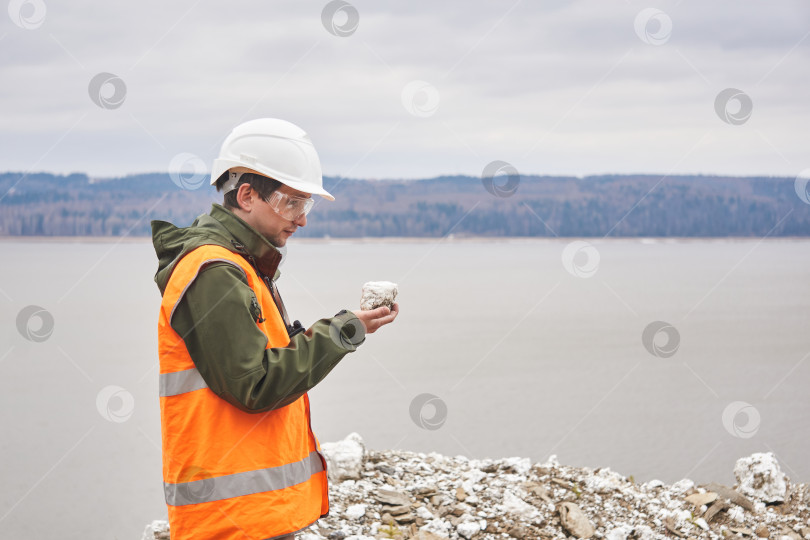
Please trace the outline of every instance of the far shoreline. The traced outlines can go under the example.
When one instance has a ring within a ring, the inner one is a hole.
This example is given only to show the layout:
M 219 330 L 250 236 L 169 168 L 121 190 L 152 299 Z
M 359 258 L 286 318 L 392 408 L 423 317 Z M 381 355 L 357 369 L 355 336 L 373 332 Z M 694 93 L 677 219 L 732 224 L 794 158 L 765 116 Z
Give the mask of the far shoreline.
M 342 243 L 395 244 L 409 243 L 428 244 L 441 242 L 464 243 L 568 243 L 579 240 L 591 243 L 616 242 L 627 242 L 647 244 L 670 244 L 708 242 L 715 243 L 721 242 L 740 243 L 768 241 L 769 242 L 795 242 L 810 241 L 810 237 L 802 236 L 757 237 L 751 236 L 707 237 L 636 237 L 632 236 L 616 237 L 525 237 L 458 236 L 451 235 L 439 237 L 292 237 L 289 245 L 302 244 L 338 244 Z M 151 243 L 151 237 L 145 236 L 46 236 L 42 235 L 32 236 L 0 236 L 0 243 L 73 243 L 86 244 Z

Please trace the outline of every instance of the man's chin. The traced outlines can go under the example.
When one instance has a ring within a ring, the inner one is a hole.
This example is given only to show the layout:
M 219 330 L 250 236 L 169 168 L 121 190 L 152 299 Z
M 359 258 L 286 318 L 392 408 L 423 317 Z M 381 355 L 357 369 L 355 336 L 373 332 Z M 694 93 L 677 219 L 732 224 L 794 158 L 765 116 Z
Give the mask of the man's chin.
M 287 237 L 282 235 L 278 235 L 278 236 L 271 238 L 267 239 L 273 246 L 277 248 L 281 248 L 285 246 L 286 245 Z
M 278 248 L 284 247 L 288 239 L 293 235 L 295 231 L 291 232 L 286 231 L 282 231 L 273 237 L 267 239 L 271 244 Z

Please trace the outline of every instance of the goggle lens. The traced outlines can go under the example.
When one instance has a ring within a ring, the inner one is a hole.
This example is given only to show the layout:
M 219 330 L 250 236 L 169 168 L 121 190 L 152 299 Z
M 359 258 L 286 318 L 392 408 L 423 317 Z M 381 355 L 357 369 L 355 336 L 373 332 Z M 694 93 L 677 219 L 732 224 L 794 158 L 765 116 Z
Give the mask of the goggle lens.
M 274 191 L 270 198 L 265 200 L 268 202 L 275 212 L 285 219 L 293 221 L 299 218 L 303 215 L 307 215 L 314 205 L 314 199 L 291 196 L 285 193 L 278 191 Z

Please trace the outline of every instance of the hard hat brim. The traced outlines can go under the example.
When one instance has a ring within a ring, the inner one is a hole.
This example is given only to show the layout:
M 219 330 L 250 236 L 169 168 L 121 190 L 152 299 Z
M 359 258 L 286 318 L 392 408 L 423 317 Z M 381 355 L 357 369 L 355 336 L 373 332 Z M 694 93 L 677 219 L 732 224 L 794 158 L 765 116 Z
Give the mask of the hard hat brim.
M 211 185 L 215 185 L 218 178 L 225 172 L 234 168 L 248 169 L 256 173 L 269 178 L 274 179 L 291 188 L 302 192 L 320 196 L 330 201 L 334 201 L 335 197 L 322 187 L 319 187 L 307 182 L 297 182 L 283 177 L 277 174 L 272 174 L 268 171 L 264 171 L 262 167 L 257 166 L 253 167 L 245 167 L 243 163 L 235 161 L 220 159 L 215 160 L 211 176 Z

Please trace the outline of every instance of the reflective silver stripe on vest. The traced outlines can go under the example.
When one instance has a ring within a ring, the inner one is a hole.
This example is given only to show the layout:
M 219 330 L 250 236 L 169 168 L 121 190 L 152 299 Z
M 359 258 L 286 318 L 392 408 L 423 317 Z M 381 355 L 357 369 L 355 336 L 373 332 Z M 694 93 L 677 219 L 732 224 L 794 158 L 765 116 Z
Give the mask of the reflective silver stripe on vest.
M 192 481 L 190 482 L 173 484 L 164 482 L 165 499 L 168 505 L 175 506 L 203 503 L 286 488 L 305 482 L 313 475 L 323 470 L 323 464 L 317 452 L 313 451 L 304 460 L 275 467 Z
M 194 367 L 186 370 L 175 372 L 165 373 L 159 374 L 159 395 L 162 397 L 177 395 L 208 387 L 198 370 Z

